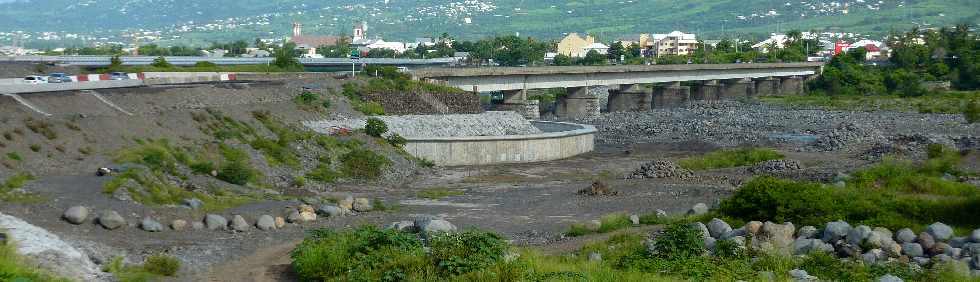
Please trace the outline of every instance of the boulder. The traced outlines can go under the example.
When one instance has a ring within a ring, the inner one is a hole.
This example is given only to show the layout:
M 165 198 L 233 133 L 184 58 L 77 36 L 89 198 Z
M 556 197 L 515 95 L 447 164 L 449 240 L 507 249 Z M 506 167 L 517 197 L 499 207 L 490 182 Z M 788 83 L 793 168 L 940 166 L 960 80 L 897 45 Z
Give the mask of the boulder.
M 809 275 L 805 270 L 799 269 L 794 269 L 789 271 L 790 276 L 797 279 L 805 279 L 809 277 Z
M 709 231 L 709 236 L 715 238 L 719 238 L 723 235 L 727 233 L 732 231 L 732 227 L 728 224 L 722 220 L 717 218 L 713 218 L 707 223 L 706 227 Z
M 353 205 L 353 210 L 360 212 L 368 212 L 374 209 L 373 208 L 373 207 L 370 200 L 366 198 L 356 198 Z
M 835 246 L 836 248 L 836 253 L 838 257 L 845 258 L 854 258 L 859 259 L 862 254 L 861 248 L 857 245 L 846 243 L 842 243 Z M 839 241 L 842 242 L 844 241 Z
M 340 207 L 332 205 L 322 205 L 317 209 L 317 213 L 322 216 L 329 217 L 338 217 L 342 215 L 343 215 L 343 211 Z
M 227 219 L 222 216 L 214 214 L 207 214 L 205 217 L 204 222 L 207 229 L 212 230 L 225 229 L 228 225 Z
M 280 229 L 285 227 L 286 222 L 284 218 L 282 217 L 275 217 L 274 222 L 275 220 L 275 225 L 276 229 Z
M 904 282 L 903 279 L 900 278 L 896 276 L 890 274 L 886 274 L 886 275 L 880 277 L 875 281 L 878 282 Z
M 657 209 L 655 213 L 657 218 L 664 218 L 668 217 L 668 215 L 666 211 L 659 209 Z
M 186 229 L 188 223 L 184 220 L 180 219 L 176 219 L 171 221 L 170 225 L 171 229 L 175 230 L 176 231 L 181 231 L 185 229 Z
M 158 232 L 163 231 L 163 225 L 157 221 L 149 217 L 145 217 L 140 223 L 140 228 L 144 230 L 144 231 L 153 232 Z
M 753 249 L 765 252 L 775 252 L 784 254 L 788 254 L 793 251 L 791 246 L 794 242 L 794 235 L 796 230 L 792 223 L 778 224 L 770 222 L 766 222 L 757 236 L 752 237 L 752 245 Z
M 346 196 L 345 198 L 338 200 L 338 206 L 343 209 L 348 210 L 353 210 L 354 198 L 351 196 Z
M 708 206 L 706 204 L 702 203 L 696 203 L 688 212 L 689 215 L 699 215 L 706 214 L 709 210 Z
M 761 230 L 763 223 L 758 221 L 750 221 L 745 225 L 745 229 L 747 233 L 753 235 L 753 236 L 758 235 L 758 234 Z
M 883 248 L 888 245 L 895 242 L 893 241 L 891 233 L 887 229 L 883 229 L 875 228 L 868 236 L 865 241 L 866 242 L 874 248 Z
M 392 229 L 405 232 L 416 232 L 415 223 L 412 221 L 397 221 L 399 222 L 394 222 L 389 224 L 384 227 L 386 229 Z
M 835 242 L 844 238 L 845 238 L 850 231 L 852 227 L 846 222 L 842 221 L 828 222 L 827 224 L 822 237 L 823 241 L 828 242 Z
M 870 252 L 868 252 L 861 255 L 861 259 L 864 263 L 868 265 L 872 265 L 876 263 L 878 260 L 877 256 Z
M 865 240 L 872 234 L 872 229 L 865 225 L 860 225 L 850 230 L 847 235 L 847 240 L 849 244 L 855 245 L 859 245 Z
M 315 221 L 317 217 L 315 212 L 309 211 L 303 211 L 299 213 L 301 220 L 305 222 L 310 222 Z
M 191 223 L 191 228 L 194 230 L 203 230 L 205 227 L 204 223 L 195 221 Z
M 457 229 L 453 224 L 445 220 L 439 219 L 426 219 L 421 221 L 417 220 L 414 223 L 420 232 L 425 233 L 435 233 L 437 232 L 442 233 L 455 232 Z
M 712 238 L 710 231 L 708 229 L 703 223 L 699 222 L 695 222 L 691 224 L 693 225 L 692 226 L 701 231 L 702 235 L 702 238 L 706 239 L 708 238 Z
M 902 244 L 902 253 L 910 257 L 922 257 L 924 254 L 923 246 L 917 243 L 906 243 Z
M 304 205 L 299 205 L 298 210 L 300 213 L 304 213 L 306 212 L 311 213 L 315 213 L 315 209 L 312 206 L 303 204 Z
M 961 257 L 962 253 L 962 249 L 960 248 L 949 248 L 945 254 L 955 259 L 959 259 Z
M 951 246 L 955 248 L 961 248 L 966 244 L 970 242 L 970 237 L 955 237 L 949 240 L 950 247 Z
M 602 261 L 602 257 L 600 253 L 595 252 L 591 252 L 588 257 L 588 261 L 593 262 L 600 262 Z
M 706 250 L 713 251 L 716 244 L 716 239 L 712 237 L 709 237 L 704 239 L 704 247 Z
M 941 254 L 945 254 L 953 248 L 946 243 L 940 242 L 939 242 L 934 244 L 931 248 L 927 249 L 928 254 L 933 256 Z
M 256 223 L 256 227 L 261 230 L 265 231 L 272 230 L 277 228 L 275 220 L 272 216 L 268 215 L 261 215 L 258 219 Z
M 98 223 L 102 226 L 107 229 L 112 230 L 122 227 L 126 225 L 126 221 L 119 213 L 115 211 L 109 210 L 110 211 L 105 211 L 101 213 L 97 219 Z
M 926 227 L 926 232 L 932 236 L 936 241 L 943 242 L 947 241 L 952 238 L 953 234 L 954 234 L 953 229 L 949 226 L 940 222 L 936 222 Z
M 231 222 L 231 226 L 232 230 L 240 232 L 244 232 L 249 230 L 250 228 L 250 224 L 240 215 L 234 215 Z
M 933 247 L 933 246 L 936 242 L 932 235 L 926 232 L 922 232 L 917 236 L 916 241 L 917 243 L 921 244 L 924 249 L 928 249 Z
M 963 250 L 962 256 L 976 257 L 980 257 L 980 243 L 968 243 L 964 245 L 963 245 L 962 251 Z
M 916 240 L 916 236 L 914 232 L 910 229 L 906 228 L 896 231 L 895 238 L 898 243 L 911 243 L 915 241 Z
M 191 209 L 195 210 L 200 208 L 203 207 L 204 203 L 200 199 L 194 198 L 188 198 L 182 200 L 182 205 Z
M 793 255 L 803 255 L 808 254 L 814 252 L 822 252 L 829 253 L 834 252 L 834 248 L 831 244 L 826 243 L 819 239 L 805 238 L 800 238 L 795 240 L 793 244 Z
M 631 223 L 634 225 L 640 225 L 640 218 L 638 215 L 634 214 L 631 214 L 629 218 Z
M 813 226 L 802 226 L 797 233 L 797 237 L 800 238 L 806 238 L 804 239 L 814 238 L 818 232 L 818 230 Z
M 882 248 L 889 257 L 898 257 L 902 255 L 902 248 L 901 244 L 898 243 L 893 241 L 892 241 L 885 243 L 882 247 Z
M 299 211 L 292 211 L 286 216 L 285 220 L 290 223 L 298 224 L 303 222 L 304 221 Z
M 739 236 L 743 236 L 743 237 L 747 235 L 747 231 L 746 233 L 745 228 L 744 226 L 737 229 L 735 229 L 724 234 L 719 238 L 717 239 L 723 240 L 728 239 Z
M 931 261 L 929 258 L 925 257 L 913 257 L 912 260 L 913 263 L 920 266 L 924 266 L 928 265 Z
M 972 231 L 970 236 L 969 237 L 969 241 L 975 243 L 980 243 L 980 229 L 977 229 Z
M 70 223 L 75 224 L 80 224 L 84 222 L 88 216 L 89 212 L 88 208 L 81 206 L 74 206 L 67 209 L 63 214 L 63 218 Z

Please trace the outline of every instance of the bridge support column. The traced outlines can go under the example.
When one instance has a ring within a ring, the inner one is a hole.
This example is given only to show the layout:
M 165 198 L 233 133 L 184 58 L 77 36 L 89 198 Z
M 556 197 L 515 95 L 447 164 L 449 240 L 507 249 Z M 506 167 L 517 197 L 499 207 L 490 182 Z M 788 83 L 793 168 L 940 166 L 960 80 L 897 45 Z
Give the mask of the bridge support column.
M 690 99 L 690 87 L 686 86 L 681 86 L 679 82 L 669 82 L 656 89 L 653 94 L 653 108 L 671 108 L 685 106 Z
M 635 84 L 628 85 L 622 85 L 617 89 L 609 89 L 610 94 L 607 107 L 609 112 L 638 111 L 647 111 L 651 109 L 653 99 L 653 95 L 652 91 L 642 88 Z
M 555 113 L 558 117 L 571 119 L 598 116 L 600 113 L 600 106 L 597 97 L 589 92 L 589 87 L 572 87 L 567 89 L 567 95 L 559 99 L 555 109 Z
M 754 90 L 754 85 L 751 80 L 745 79 L 731 79 L 723 82 L 719 97 L 722 100 L 743 98 L 747 97 L 751 97 Z
M 496 107 L 496 110 L 509 111 L 514 111 L 528 119 L 539 119 L 540 115 L 539 100 L 527 100 L 526 90 L 522 89 L 520 90 L 507 90 L 503 91 L 504 97 L 504 102 Z
M 692 99 L 699 101 L 715 101 L 720 99 L 721 86 L 717 80 L 708 80 L 706 81 L 702 81 L 697 85 L 696 89 L 692 94 Z
M 781 95 L 802 95 L 804 92 L 803 86 L 804 86 L 802 78 L 797 76 L 792 76 L 788 77 L 780 77 L 780 91 Z
M 756 96 L 771 96 L 780 94 L 779 80 L 775 79 L 771 77 L 767 77 L 763 78 L 755 79 L 755 92 Z

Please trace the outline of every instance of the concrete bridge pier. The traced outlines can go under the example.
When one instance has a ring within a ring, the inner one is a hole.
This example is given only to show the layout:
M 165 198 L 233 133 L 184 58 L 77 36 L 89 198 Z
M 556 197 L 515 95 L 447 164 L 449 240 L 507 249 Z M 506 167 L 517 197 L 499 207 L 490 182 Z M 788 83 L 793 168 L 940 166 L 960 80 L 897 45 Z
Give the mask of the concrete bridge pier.
M 610 94 L 607 108 L 609 112 L 638 111 L 647 111 L 651 109 L 653 102 L 653 94 L 652 90 L 641 87 L 637 84 L 630 84 L 626 85 L 622 85 L 618 88 L 613 88 L 609 90 Z
M 589 87 L 584 86 L 582 87 L 573 87 L 567 88 L 567 94 L 559 99 L 556 105 L 555 112 L 556 116 L 563 118 L 567 118 L 574 119 L 579 118 L 599 116 L 601 107 L 600 106 L 598 97 L 597 97 L 589 92 Z
M 765 77 L 763 78 L 759 78 L 755 80 L 755 92 L 756 96 L 767 96 L 780 95 L 779 80 L 772 77 Z
M 529 119 L 539 119 L 540 115 L 539 100 L 527 100 L 527 92 L 524 88 L 519 90 L 506 90 L 502 91 L 504 95 L 504 102 L 496 107 L 497 110 L 508 111 L 514 111 Z
M 681 86 L 679 82 L 668 82 L 655 90 L 653 94 L 653 108 L 671 108 L 685 106 L 690 99 L 691 94 L 690 91 L 690 87 L 686 86 Z
M 719 99 L 722 100 L 739 99 L 737 98 L 751 97 L 754 90 L 754 85 L 751 80 L 745 79 L 730 79 L 732 80 L 727 80 L 722 83 L 722 88 L 720 92 Z
M 697 83 L 696 90 L 692 94 L 693 100 L 700 101 L 715 101 L 720 99 L 721 86 L 717 80 L 705 80 Z
M 781 95 L 802 95 L 804 92 L 804 82 L 803 78 L 796 76 L 791 76 L 789 77 L 781 77 L 779 82 Z

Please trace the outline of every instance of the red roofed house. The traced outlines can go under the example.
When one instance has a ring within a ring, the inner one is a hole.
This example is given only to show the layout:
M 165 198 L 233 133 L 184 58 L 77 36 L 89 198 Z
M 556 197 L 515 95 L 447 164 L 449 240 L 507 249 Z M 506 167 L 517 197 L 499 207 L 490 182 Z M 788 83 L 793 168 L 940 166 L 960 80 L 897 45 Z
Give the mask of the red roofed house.
M 340 37 L 336 36 L 308 36 L 302 35 L 302 24 L 297 22 L 293 24 L 293 35 L 290 39 L 290 41 L 296 44 L 298 49 L 305 51 L 306 56 L 315 57 L 317 56 L 316 49 L 321 46 L 330 46 L 335 45 L 340 41 Z

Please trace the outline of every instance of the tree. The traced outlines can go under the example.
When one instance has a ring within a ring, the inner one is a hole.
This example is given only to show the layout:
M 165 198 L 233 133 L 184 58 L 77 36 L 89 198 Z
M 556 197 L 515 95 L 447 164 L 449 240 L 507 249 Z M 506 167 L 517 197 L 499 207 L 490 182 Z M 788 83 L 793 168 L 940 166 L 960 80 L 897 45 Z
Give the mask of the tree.
M 625 48 L 622 44 L 621 42 L 614 42 L 610 47 L 607 54 L 607 58 L 613 60 L 619 61 L 622 57 L 624 57 L 626 52 Z
M 559 54 L 554 57 L 553 64 L 557 66 L 569 66 L 573 64 L 571 57 L 568 56 L 563 54 Z
M 163 56 L 162 56 L 155 58 L 151 64 L 152 67 L 161 68 L 170 68 L 175 67 L 167 61 Z
M 594 50 L 590 50 L 583 59 L 580 60 L 580 64 L 587 65 L 593 66 L 598 65 L 605 65 L 607 61 L 607 57 Z
M 295 49 L 296 47 L 295 43 L 289 42 L 284 43 L 282 47 L 276 50 L 274 58 L 272 65 L 285 70 L 302 70 L 303 66 L 299 62 L 296 57 L 295 53 L 296 53 Z
M 114 55 L 110 60 L 109 70 L 117 70 L 121 68 L 123 63 L 119 55 Z

